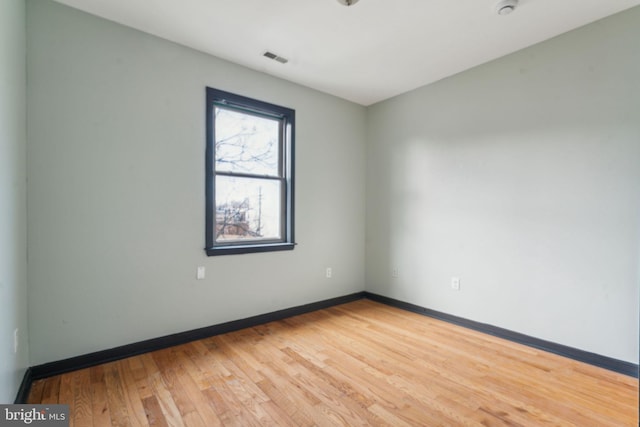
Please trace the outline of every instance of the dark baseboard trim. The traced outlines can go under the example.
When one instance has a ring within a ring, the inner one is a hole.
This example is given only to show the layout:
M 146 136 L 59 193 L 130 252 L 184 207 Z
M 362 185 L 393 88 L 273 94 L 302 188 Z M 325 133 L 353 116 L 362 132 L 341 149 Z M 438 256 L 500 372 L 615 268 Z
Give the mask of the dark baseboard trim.
M 416 305 L 365 291 L 364 294 L 365 298 L 388 305 L 441 320 L 464 327 L 531 347 L 552 353 L 636 378 L 639 378 L 639 365 L 589 352 L 533 337 L 498 327 L 474 321 L 426 308 Z
M 358 300 L 364 298 L 364 291 L 352 294 L 307 304 L 247 318 L 160 337 L 79 356 L 35 366 L 31 368 L 31 380 L 36 380 L 122 359 L 133 356 L 182 344 L 271 322 L 285 319 L 294 316 Z
M 26 369 L 26 370 L 24 375 L 19 389 L 16 396 L 14 403 L 17 404 L 22 404 L 27 402 L 29 393 L 31 388 L 31 385 L 33 381 L 32 373 L 33 371 L 31 367 Z

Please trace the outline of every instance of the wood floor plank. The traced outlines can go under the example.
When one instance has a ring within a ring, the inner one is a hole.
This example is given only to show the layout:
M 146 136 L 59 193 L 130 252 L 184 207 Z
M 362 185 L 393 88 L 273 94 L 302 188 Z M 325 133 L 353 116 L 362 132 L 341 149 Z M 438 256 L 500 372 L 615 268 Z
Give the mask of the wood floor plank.
M 70 407 L 71 412 L 70 417 L 73 421 L 69 425 L 82 426 L 91 426 L 93 423 L 93 409 L 91 387 L 91 378 L 89 369 L 83 369 L 71 373 L 71 377 L 73 378 L 73 403 Z
M 60 383 L 58 393 L 58 400 L 61 402 L 73 402 L 74 398 L 74 390 L 73 388 L 74 376 L 72 372 L 70 375 L 65 375 L 60 377 Z M 69 421 L 70 427 L 74 427 L 76 423 L 74 418 L 74 414 L 70 413 L 70 419 Z M 71 406 L 70 408 L 70 412 L 72 411 Z
M 90 387 L 92 406 L 92 414 L 93 418 L 92 423 L 93 427 L 104 427 L 111 426 L 112 424 L 104 374 L 104 365 L 99 365 L 90 368 Z
M 255 385 L 255 381 L 263 378 L 258 371 L 248 363 L 246 363 L 245 354 L 250 354 L 250 352 L 240 353 L 234 351 L 233 346 L 224 341 L 224 335 L 219 337 L 219 350 L 224 357 L 220 361 L 221 365 L 232 375 L 237 379 L 237 385 L 241 387 L 238 388 L 238 392 L 246 395 L 246 398 L 259 403 L 265 403 L 269 398 Z
M 203 421 L 207 427 L 213 427 L 222 426 L 222 422 L 216 414 L 212 406 L 203 394 L 201 390 L 190 374 L 186 369 L 193 369 L 193 366 L 184 367 L 180 366 L 176 372 L 182 388 L 192 402 L 197 411 L 200 415 Z
M 59 395 L 60 389 L 61 377 L 62 376 L 58 375 L 53 377 L 48 378 L 45 382 L 44 387 L 42 394 L 42 400 L 38 403 L 47 404 L 70 403 L 67 401 L 59 402 Z
M 301 424 L 294 423 L 294 420 L 288 416 L 279 406 L 272 401 L 261 403 L 261 405 L 266 413 L 268 413 L 270 418 L 270 422 L 264 425 L 269 425 L 281 427 L 296 427 Z
M 145 409 L 146 417 L 148 420 L 148 426 L 169 427 L 156 396 L 153 395 L 143 399 L 142 404 Z
M 132 368 L 131 359 L 125 359 L 117 362 L 117 366 L 118 372 L 123 383 L 122 386 L 123 395 L 126 405 L 130 423 L 133 427 L 146 426 L 148 422 L 143 404 L 142 403 L 142 399 L 138 391 L 138 383 L 136 380 L 138 374 L 134 371 L 140 367 Z M 138 366 L 134 364 L 133 366 Z
M 131 421 L 130 421 L 123 389 L 123 384 L 117 366 L 117 362 L 112 362 L 104 365 L 104 377 L 111 420 L 114 427 L 124 427 L 132 425 Z
M 287 380 L 281 377 L 277 370 L 265 368 L 265 372 L 272 372 L 271 376 L 268 374 L 257 384 L 261 389 L 293 422 L 295 426 L 308 427 L 316 425 L 315 418 L 315 412 L 313 409 L 314 402 L 309 402 L 309 398 L 301 399 L 295 385 L 291 385 Z M 272 382 L 271 378 L 275 379 Z
M 401 426 L 586 426 L 613 427 L 638 425 L 638 379 L 619 374 L 420 315 L 366 300 L 361 300 L 286 319 L 33 382 L 29 399 L 31 403 L 66 403 L 70 405 L 71 425 L 78 427 L 141 426 L 215 427 L 220 426 L 331 426 L 342 425 Z
M 228 383 L 234 381 L 233 376 L 215 376 L 210 379 L 212 386 L 209 391 L 212 395 L 215 393 L 217 401 L 223 404 L 219 406 L 225 410 L 221 415 L 224 425 L 234 425 L 252 427 L 257 427 L 260 425 L 257 419 L 251 412 L 246 410 L 240 396 L 236 395 Z
M 44 378 L 36 381 L 32 383 L 27 403 L 32 404 L 36 404 L 42 401 L 45 382 Z
M 157 402 L 166 421 L 170 425 L 176 427 L 185 427 L 179 410 L 174 399 L 181 400 L 183 396 L 172 396 L 170 391 L 163 382 L 163 377 L 160 371 L 156 371 L 149 377 L 149 382 L 153 391 L 153 396 L 156 397 Z

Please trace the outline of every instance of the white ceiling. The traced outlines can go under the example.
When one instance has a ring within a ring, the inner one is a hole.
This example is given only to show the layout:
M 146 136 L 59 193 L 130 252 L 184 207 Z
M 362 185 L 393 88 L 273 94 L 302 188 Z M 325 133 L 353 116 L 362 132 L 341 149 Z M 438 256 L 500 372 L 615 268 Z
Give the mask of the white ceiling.
M 55 0 L 67 5 L 248 67 L 364 105 L 369 105 L 435 81 L 640 4 L 640 0 L 521 0 L 517 10 L 508 16 L 499 16 L 495 10 L 496 0 L 362 0 L 350 7 L 341 6 L 336 0 Z M 267 50 L 289 59 L 286 65 L 261 56 Z

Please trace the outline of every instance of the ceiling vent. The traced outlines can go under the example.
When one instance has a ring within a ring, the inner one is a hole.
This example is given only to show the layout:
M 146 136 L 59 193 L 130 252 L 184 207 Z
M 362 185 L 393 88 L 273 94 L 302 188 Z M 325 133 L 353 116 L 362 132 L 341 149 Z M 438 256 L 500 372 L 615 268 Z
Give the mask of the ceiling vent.
M 277 55 L 269 51 L 267 51 L 262 55 L 270 59 L 274 60 L 283 64 L 286 64 L 288 61 L 289 60 L 285 58 Z

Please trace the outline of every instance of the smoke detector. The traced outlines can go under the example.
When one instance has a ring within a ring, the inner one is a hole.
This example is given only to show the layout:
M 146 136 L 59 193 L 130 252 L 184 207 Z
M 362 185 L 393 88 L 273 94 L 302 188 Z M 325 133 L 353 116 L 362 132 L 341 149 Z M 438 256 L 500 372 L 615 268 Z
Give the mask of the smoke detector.
M 496 6 L 496 10 L 499 15 L 507 15 L 513 12 L 518 4 L 518 0 L 502 0 L 498 2 Z
M 341 4 L 347 6 L 351 6 L 358 2 L 360 0 L 336 0 Z

